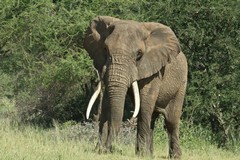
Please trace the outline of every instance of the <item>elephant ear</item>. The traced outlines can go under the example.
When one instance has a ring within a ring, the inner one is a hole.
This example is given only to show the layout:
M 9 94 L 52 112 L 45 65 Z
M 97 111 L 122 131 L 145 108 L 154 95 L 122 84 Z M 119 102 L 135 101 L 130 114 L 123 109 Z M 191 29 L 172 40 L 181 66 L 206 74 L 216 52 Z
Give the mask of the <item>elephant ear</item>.
M 177 38 L 172 30 L 168 27 L 162 24 L 158 23 L 143 23 L 143 24 L 147 31 L 147 35 L 145 41 L 145 51 L 141 59 L 137 62 L 138 70 L 138 75 L 139 79 L 142 79 L 150 76 L 160 71 L 166 64 L 171 62 L 180 52 L 181 51 L 179 43 Z
M 119 19 L 108 16 L 99 16 L 95 18 L 90 22 L 89 26 L 86 31 L 85 34 L 83 45 L 89 55 L 93 60 L 94 67 L 100 72 L 102 72 L 102 69 L 105 64 L 106 60 L 106 55 L 104 47 L 104 42 L 106 38 L 109 34 L 110 30 L 108 29 L 111 23 L 112 23 L 115 21 L 119 20 Z

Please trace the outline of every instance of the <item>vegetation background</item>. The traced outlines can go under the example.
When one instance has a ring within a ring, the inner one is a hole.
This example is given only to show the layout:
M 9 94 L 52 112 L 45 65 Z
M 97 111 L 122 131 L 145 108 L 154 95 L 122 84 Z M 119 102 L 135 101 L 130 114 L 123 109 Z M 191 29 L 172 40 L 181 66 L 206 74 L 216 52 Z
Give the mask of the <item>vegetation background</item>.
M 90 20 L 98 15 L 107 15 L 123 19 L 131 19 L 139 21 L 151 21 L 163 23 L 171 27 L 179 39 L 183 50 L 187 57 L 189 65 L 189 79 L 187 93 L 184 104 L 181 135 L 186 148 L 192 148 L 194 144 L 202 144 L 197 140 L 193 141 L 195 136 L 215 146 L 234 151 L 239 150 L 240 128 L 240 51 L 240 0 L 226 0 L 164 0 L 160 1 L 150 0 L 52 0 L 0 0 L 0 7 L 0 111 L 2 131 L 8 130 L 6 124 L 19 128 L 14 122 L 27 125 L 29 123 L 42 128 L 56 128 L 56 124 L 69 127 L 79 122 L 85 122 L 85 113 L 86 107 L 95 86 L 96 75 L 92 67 L 92 62 L 82 47 L 84 32 Z M 162 141 L 159 131 L 155 137 L 156 141 Z M 9 118 L 12 122 L 8 123 Z

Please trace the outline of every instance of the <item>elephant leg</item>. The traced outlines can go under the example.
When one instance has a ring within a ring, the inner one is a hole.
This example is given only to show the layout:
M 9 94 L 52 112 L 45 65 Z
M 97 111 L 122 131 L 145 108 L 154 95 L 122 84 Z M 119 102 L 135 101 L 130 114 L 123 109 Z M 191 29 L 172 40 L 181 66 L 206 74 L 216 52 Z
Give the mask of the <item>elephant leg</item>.
M 159 113 L 155 112 L 154 112 L 152 116 L 151 125 L 151 132 L 150 147 L 150 153 L 153 154 L 153 146 L 154 142 L 153 144 L 153 137 L 154 139 L 153 135 L 155 134 L 153 134 L 155 126 L 155 122 L 158 117 L 159 117 Z
M 136 153 L 138 155 L 142 156 L 147 155 L 149 155 L 153 154 L 150 151 L 154 149 L 151 149 L 152 135 L 153 129 L 152 131 L 151 124 L 151 120 L 152 110 L 149 112 L 148 110 L 142 109 L 141 108 L 139 115 L 138 114 L 137 136 Z
M 152 155 L 153 149 L 153 134 L 154 124 L 156 117 L 156 115 L 153 115 L 153 113 L 157 97 L 157 93 L 156 89 L 152 89 L 151 87 L 147 86 L 141 90 L 141 104 L 140 111 L 138 115 L 137 135 L 136 150 L 136 154 L 142 156 L 148 155 Z
M 165 122 L 165 126 L 168 133 L 169 141 L 169 154 L 170 158 L 179 159 L 181 156 L 181 152 L 179 140 L 179 131 L 180 119 L 182 112 L 182 107 L 184 99 L 185 91 L 185 86 L 182 86 L 173 100 L 170 101 L 166 109 Z
M 107 145 L 109 145 L 107 141 L 108 141 L 109 127 L 109 110 L 107 106 L 108 106 L 108 103 L 106 94 L 105 92 L 103 97 L 102 104 L 102 105 L 100 117 L 99 126 L 99 140 L 97 144 L 96 149 L 98 149 L 99 154 L 100 153 L 105 152 L 109 152 L 111 148 L 112 147 Z

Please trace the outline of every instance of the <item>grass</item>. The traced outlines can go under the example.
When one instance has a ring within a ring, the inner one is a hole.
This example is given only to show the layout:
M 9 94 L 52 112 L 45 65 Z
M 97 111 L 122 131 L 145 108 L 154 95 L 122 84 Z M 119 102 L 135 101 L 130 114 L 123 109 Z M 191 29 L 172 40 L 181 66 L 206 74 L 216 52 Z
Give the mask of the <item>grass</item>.
M 112 154 L 98 154 L 94 151 L 94 147 L 97 141 L 97 129 L 91 124 L 68 126 L 66 127 L 60 126 L 55 122 L 55 128 L 46 130 L 41 128 L 27 125 L 20 125 L 11 121 L 9 118 L 0 118 L 0 159 L 3 160 L 93 160 L 124 160 L 151 159 L 149 158 L 138 158 L 134 153 L 135 134 L 132 130 L 124 129 L 120 134 L 117 147 L 116 152 Z M 185 160 L 235 160 L 240 159 L 240 153 L 219 149 L 215 146 L 203 141 L 198 137 L 191 136 L 196 140 L 187 143 L 183 142 L 182 148 L 183 154 L 182 159 Z M 167 159 L 167 153 L 168 147 L 166 141 L 166 135 L 161 138 L 157 138 L 155 142 L 154 159 Z M 183 141 L 185 141 L 185 137 L 183 137 Z M 162 132 L 161 135 L 165 135 Z M 196 143 L 198 144 L 191 144 Z

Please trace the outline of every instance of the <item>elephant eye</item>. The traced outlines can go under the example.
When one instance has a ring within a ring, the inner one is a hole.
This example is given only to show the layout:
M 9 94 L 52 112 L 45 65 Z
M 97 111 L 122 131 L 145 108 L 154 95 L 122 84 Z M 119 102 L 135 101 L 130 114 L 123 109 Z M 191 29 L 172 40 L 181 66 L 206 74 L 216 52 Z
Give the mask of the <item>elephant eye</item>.
M 138 61 L 142 58 L 143 54 L 142 50 L 140 48 L 137 52 L 137 55 L 136 60 Z

